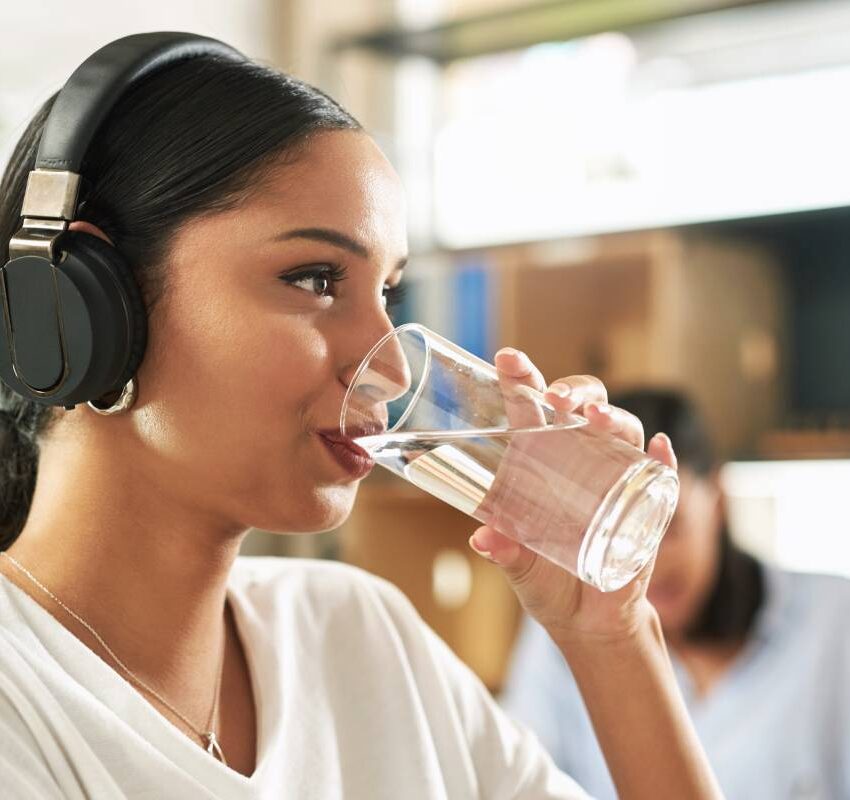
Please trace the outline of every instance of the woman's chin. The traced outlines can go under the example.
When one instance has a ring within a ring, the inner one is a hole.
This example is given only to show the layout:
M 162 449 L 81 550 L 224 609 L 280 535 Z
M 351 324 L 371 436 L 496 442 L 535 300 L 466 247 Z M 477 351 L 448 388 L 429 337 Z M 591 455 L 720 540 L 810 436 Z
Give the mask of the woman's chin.
M 353 485 L 322 487 L 309 498 L 309 502 L 300 502 L 297 509 L 290 508 L 286 509 L 286 524 L 274 529 L 288 532 L 311 533 L 319 533 L 335 529 L 341 526 L 350 515 L 356 496 L 357 484 Z

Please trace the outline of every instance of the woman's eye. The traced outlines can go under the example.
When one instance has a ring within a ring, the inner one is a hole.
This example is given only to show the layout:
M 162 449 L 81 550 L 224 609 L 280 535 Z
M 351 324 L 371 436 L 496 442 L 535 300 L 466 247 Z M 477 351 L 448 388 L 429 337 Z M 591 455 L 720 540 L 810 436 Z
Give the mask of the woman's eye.
M 318 297 L 335 296 L 336 285 L 347 277 L 344 268 L 328 265 L 313 270 L 296 274 L 285 274 L 279 277 L 287 284 L 311 293 Z
M 306 275 L 292 280 L 289 284 L 311 292 L 319 296 L 325 296 L 328 292 L 330 288 L 330 281 L 326 276 L 320 275 Z

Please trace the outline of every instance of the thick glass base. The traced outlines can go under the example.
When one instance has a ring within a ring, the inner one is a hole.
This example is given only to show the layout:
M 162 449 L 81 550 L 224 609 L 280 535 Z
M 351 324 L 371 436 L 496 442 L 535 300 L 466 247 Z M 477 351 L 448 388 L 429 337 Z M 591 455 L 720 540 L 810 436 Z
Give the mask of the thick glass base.
M 652 459 L 645 459 L 634 464 L 608 492 L 585 533 L 578 556 L 577 571 L 580 578 L 604 592 L 614 591 L 623 587 L 637 575 L 654 554 L 672 518 L 678 498 L 678 479 L 675 471 Z

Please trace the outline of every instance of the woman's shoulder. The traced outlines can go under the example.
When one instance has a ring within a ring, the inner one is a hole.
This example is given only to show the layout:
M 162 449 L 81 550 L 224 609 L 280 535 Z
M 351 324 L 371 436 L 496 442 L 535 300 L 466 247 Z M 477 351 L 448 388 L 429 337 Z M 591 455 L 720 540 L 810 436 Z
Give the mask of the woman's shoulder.
M 805 602 L 807 606 L 817 607 L 821 613 L 828 610 L 833 613 L 842 614 L 850 613 L 850 578 L 841 575 L 782 569 L 768 566 L 766 573 L 768 584 L 773 581 L 792 597 Z
M 230 577 L 233 584 L 245 587 L 264 588 L 273 590 L 283 584 L 296 584 L 302 588 L 316 585 L 324 589 L 350 591 L 387 592 L 393 595 L 402 593 L 388 581 L 357 566 L 334 560 L 272 556 L 241 556 L 236 559 Z
M 768 629 L 774 627 L 792 632 L 795 636 L 804 637 L 814 644 L 818 639 L 823 647 L 850 651 L 848 629 L 850 625 L 850 579 L 839 575 L 782 569 L 775 567 L 765 567 L 765 576 L 768 589 L 768 601 L 761 627 Z
M 428 626 L 402 591 L 388 581 L 357 567 L 334 561 L 272 557 L 238 559 L 231 577 L 231 585 L 243 613 L 254 620 L 254 628 L 271 641 L 295 643 L 304 661 L 322 665 L 327 674 L 337 671 L 369 672 L 379 665 L 386 670 L 396 669 L 415 683 L 432 683 L 436 673 L 453 676 L 450 682 L 466 683 L 466 675 L 458 682 L 459 661 Z M 419 691 L 408 685 L 406 690 Z
M 419 619 L 411 603 L 401 591 L 388 581 L 353 565 L 327 560 L 265 556 L 245 556 L 237 559 L 232 569 L 229 585 L 251 603 L 266 612 L 295 610 L 308 614 L 318 621 L 338 620 L 340 616 L 349 619 L 359 617 L 389 614 L 395 621 Z

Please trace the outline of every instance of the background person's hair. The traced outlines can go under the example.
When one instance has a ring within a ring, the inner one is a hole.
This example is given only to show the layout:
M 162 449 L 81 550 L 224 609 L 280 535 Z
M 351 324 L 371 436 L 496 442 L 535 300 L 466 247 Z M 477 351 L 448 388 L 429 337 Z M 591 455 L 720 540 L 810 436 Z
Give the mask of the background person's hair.
M 764 579 L 760 563 L 732 541 L 725 519 L 718 544 L 720 548 L 718 566 L 711 592 L 686 634 L 690 641 L 724 641 L 746 637 L 764 600 Z M 611 403 L 630 412 L 639 418 L 643 424 L 647 441 L 658 432 L 664 432 L 671 438 L 680 466 L 686 467 L 702 478 L 710 478 L 718 466 L 714 448 L 704 421 L 692 401 L 681 393 L 669 390 L 637 389 L 612 395 Z
M 258 64 L 200 56 L 157 71 L 124 94 L 96 134 L 82 167 L 81 203 L 75 218 L 100 226 L 130 263 L 149 311 L 167 284 L 167 270 L 162 268 L 173 237 L 186 222 L 203 214 L 234 208 L 262 182 L 267 169 L 284 155 L 296 159 L 299 147 L 312 133 L 325 129 L 361 129 L 357 121 L 324 93 L 298 80 Z M 26 400 L 0 382 L 0 551 L 7 549 L 18 536 L 27 518 L 36 480 L 39 438 L 56 418 L 53 408 Z M 14 148 L 0 184 L 0 265 L 8 261 L 8 242 L 19 226 L 27 176 L 34 166 L 43 128 L 56 94 L 39 109 Z

